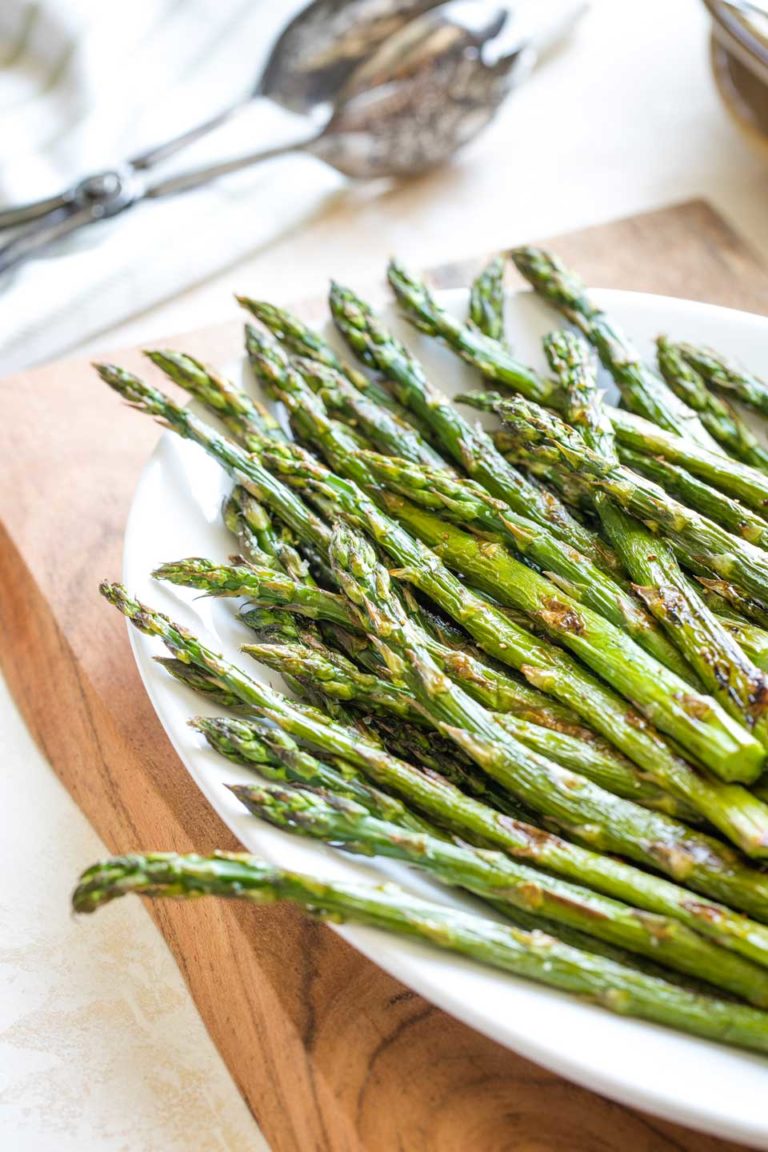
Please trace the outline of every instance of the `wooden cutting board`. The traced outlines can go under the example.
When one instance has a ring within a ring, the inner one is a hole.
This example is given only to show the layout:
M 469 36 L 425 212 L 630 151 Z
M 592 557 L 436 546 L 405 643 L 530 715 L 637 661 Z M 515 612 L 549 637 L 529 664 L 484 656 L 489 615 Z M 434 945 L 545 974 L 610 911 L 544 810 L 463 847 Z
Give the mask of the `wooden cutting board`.
M 357 954 L 336 935 L 293 910 L 211 902 L 149 905 L 217 1045 L 275 1152 L 498 1152 L 713 1151 L 736 1147 L 645 1116 L 580 1089 L 512 1054 L 442 1013 Z M 155 425 L 123 408 L 83 361 L 74 359 L 18 375 L 0 384 L 0 658 L 19 706 L 42 749 L 111 851 L 235 849 L 232 835 L 202 798 L 171 748 L 140 685 L 122 620 L 96 594 L 99 578 L 120 576 L 123 529 L 137 477 L 159 434 Z M 696 201 L 554 239 L 551 245 L 595 284 L 689 297 L 768 314 L 768 274 L 737 235 L 704 203 Z M 240 346 L 240 321 L 164 342 L 216 363 L 230 359 Z M 431 279 L 442 287 L 467 284 L 477 265 L 463 262 L 436 270 Z M 135 348 L 113 355 L 124 366 L 154 375 Z M 318 303 L 302 311 L 317 316 Z

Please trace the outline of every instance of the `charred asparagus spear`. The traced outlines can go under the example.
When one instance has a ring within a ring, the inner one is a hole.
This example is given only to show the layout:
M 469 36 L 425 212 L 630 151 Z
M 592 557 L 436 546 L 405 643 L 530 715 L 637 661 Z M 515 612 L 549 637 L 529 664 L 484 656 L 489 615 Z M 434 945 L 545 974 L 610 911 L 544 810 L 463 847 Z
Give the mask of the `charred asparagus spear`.
M 699 479 L 745 505 L 764 518 L 768 518 L 768 477 L 764 472 L 667 431 L 632 413 L 620 409 L 610 408 L 610 415 L 619 445 L 650 456 L 656 456 L 682 467 Z
M 358 729 L 333 721 L 315 709 L 288 699 L 265 684 L 254 681 L 172 621 L 132 599 L 120 585 L 102 585 L 102 593 L 143 633 L 159 637 L 175 657 L 212 675 L 225 690 L 307 746 L 348 762 L 378 787 L 395 792 L 429 818 L 469 837 L 476 837 L 622 899 L 675 916 L 756 961 L 768 945 L 768 930 L 753 924 L 721 905 L 713 916 L 711 905 L 702 906 L 683 888 L 613 858 L 509 821 L 447 784 L 388 754 L 378 742 L 364 738 Z M 572 812 L 578 836 L 601 841 L 607 850 L 624 843 L 628 853 L 644 859 L 652 868 L 685 877 L 693 888 L 768 919 L 768 877 L 748 866 L 725 845 L 660 814 L 648 812 L 625 800 L 607 800 L 604 791 L 530 753 L 524 753 L 526 768 L 517 791 L 527 803 L 555 817 Z M 493 723 L 505 742 L 511 740 Z
M 670 387 L 681 400 L 698 413 L 702 422 L 714 439 L 732 456 L 751 466 L 768 471 L 768 453 L 747 424 L 724 396 L 719 395 L 708 387 L 704 378 L 683 356 L 683 347 L 672 342 L 665 335 L 657 339 L 657 357 L 660 370 Z
M 670 546 L 638 521 L 630 517 L 605 494 L 596 493 L 595 505 L 605 530 L 653 615 L 662 624 L 705 686 L 735 718 L 745 723 L 765 748 L 768 744 L 768 681 L 742 650 L 731 633 L 722 627 L 684 575 Z M 546 344 L 547 357 L 562 386 L 568 415 L 584 436 L 585 443 L 607 461 L 618 464 L 611 426 L 603 411 L 594 373 L 581 341 L 565 332 L 550 336 Z
M 264 407 L 209 366 L 190 356 L 169 350 L 148 350 L 144 354 L 171 379 L 204 403 L 225 417 L 234 412 L 247 418 L 255 431 L 267 436 L 284 439 L 284 433 L 274 415 Z
M 626 467 L 606 461 L 585 447 L 581 439 L 553 414 L 518 397 L 511 397 L 496 406 L 505 424 L 515 435 L 524 452 L 531 453 L 534 446 L 539 466 L 565 470 L 574 486 L 588 494 L 602 490 L 626 511 L 647 523 L 655 525 L 661 533 L 687 551 L 697 563 L 709 569 L 712 575 L 732 582 L 749 594 L 761 599 L 768 599 L 768 556 L 765 551 L 746 540 L 738 540 L 718 524 L 682 504 L 650 481 L 641 481 Z
M 504 258 L 499 256 L 489 262 L 473 281 L 470 290 L 469 313 L 469 322 L 478 332 L 496 341 L 502 342 L 504 338 Z
M 637 601 L 621 584 L 580 553 L 566 545 L 547 529 L 515 513 L 503 502 L 490 495 L 482 485 L 439 469 L 429 469 L 395 457 L 362 451 L 360 458 L 380 483 L 422 507 L 442 513 L 448 520 L 456 524 L 486 531 L 499 538 L 540 572 L 545 572 L 565 592 L 632 636 L 639 644 L 669 668 L 690 682 L 692 675 L 690 667 L 650 623 L 647 613 L 639 609 Z
M 668 967 L 693 976 L 762 1008 L 768 1006 L 768 972 L 712 943 L 673 919 L 650 914 L 510 859 L 502 853 L 455 844 L 429 834 L 411 832 L 390 821 L 373 818 L 363 806 L 341 797 L 323 796 L 309 790 L 266 785 L 233 786 L 234 793 L 253 814 L 276 826 L 365 855 L 380 855 L 404 861 L 426 871 L 448 885 L 466 889 L 487 901 L 540 915 L 621 948 L 651 958 Z
M 282 643 L 267 642 L 256 645 L 248 644 L 242 649 L 251 657 L 299 684 L 315 688 L 332 699 L 342 700 L 378 714 L 395 715 L 413 724 L 423 724 L 424 720 L 412 692 L 399 682 L 357 668 L 350 660 L 310 637 Z M 655 786 L 645 781 L 635 767 L 618 753 L 595 744 L 505 713 L 493 713 L 502 727 L 527 747 L 584 776 L 611 792 L 656 810 L 668 810 L 668 798 Z
M 651 728 L 628 712 L 626 705 L 574 661 L 515 625 L 501 612 L 472 594 L 440 564 L 434 553 L 424 548 L 350 482 L 341 480 L 311 456 L 274 441 L 265 442 L 263 458 L 276 475 L 232 443 L 226 441 L 154 389 L 149 389 L 129 373 L 103 366 L 99 370 L 108 384 L 142 410 L 166 420 L 179 434 L 197 440 L 228 470 L 245 479 L 260 499 L 272 501 L 281 518 L 287 520 L 301 538 L 327 547 L 328 529 L 297 497 L 287 502 L 285 486 L 275 477 L 278 473 L 306 491 L 310 490 L 336 514 L 350 515 L 361 521 L 403 569 L 409 580 L 463 626 L 490 655 L 522 671 L 528 680 L 577 712 L 645 769 L 651 778 L 694 807 L 749 854 L 762 854 L 768 844 L 768 823 L 764 807 L 743 789 L 703 779 L 670 750 Z
M 303 875 L 279 870 L 251 856 L 218 854 L 210 858 L 159 853 L 112 858 L 85 871 L 72 898 L 76 912 L 92 912 L 107 902 L 128 893 L 175 897 L 213 895 L 263 903 L 287 900 L 300 905 L 318 919 L 350 919 L 418 939 L 545 984 L 589 997 L 611 1010 L 634 1015 L 712 1039 L 768 1052 L 768 1015 L 756 1009 L 703 996 L 571 947 L 543 933 L 532 933 L 418 899 L 395 887 L 329 883 Z
M 655 656 L 685 678 L 690 676 L 690 669 L 654 625 L 652 619 L 630 595 L 587 557 L 564 546 L 550 530 L 516 514 L 501 501 L 495 499 L 482 487 L 446 473 L 441 476 L 431 472 L 420 484 L 423 493 L 434 499 L 430 486 L 433 481 L 447 498 L 465 492 L 467 501 L 445 499 L 445 505 L 455 508 L 456 516 L 471 498 L 472 506 L 466 509 L 464 517 L 480 515 L 479 503 L 485 501 L 488 527 L 506 534 L 509 541 L 525 556 L 530 555 L 539 567 L 562 578 L 565 587 L 620 627 L 624 628 Z M 296 369 L 272 342 L 263 340 L 253 328 L 246 330 L 246 343 L 254 370 L 276 396 L 289 406 L 299 429 L 313 443 L 324 427 L 327 436 L 333 434 L 322 406 L 324 393 L 318 393 L 319 403 L 313 401 Z M 250 442 L 252 430 L 249 418 L 247 396 L 229 407 L 226 396 L 219 395 L 214 406 L 247 446 Z M 412 456 L 408 445 L 396 434 L 388 440 L 388 448 Z M 404 480 L 405 484 L 416 483 L 416 465 Z M 349 442 L 345 445 L 350 452 L 357 452 L 357 446 Z M 209 382 L 209 390 L 216 388 L 216 380 Z
M 681 354 L 690 366 L 702 376 L 708 385 L 726 395 L 734 397 L 764 414 L 768 414 L 768 384 L 734 363 L 710 349 L 701 348 L 688 343 L 681 343 L 678 347 Z
M 626 449 L 679 466 L 707 485 L 745 506 L 764 519 L 768 518 L 768 476 L 760 470 L 706 448 L 684 437 L 667 431 L 633 412 L 606 406 L 616 438 L 620 453 Z M 457 403 L 464 403 L 483 411 L 494 411 L 504 398 L 498 393 L 474 391 L 455 397 Z M 493 437 L 497 449 L 506 458 L 506 450 L 503 438 Z
M 711 697 L 699 697 L 689 684 L 650 657 L 627 635 L 586 606 L 578 604 L 552 582 L 525 566 L 500 545 L 486 548 L 460 530 L 440 521 L 440 537 L 425 542 L 440 548 L 449 565 L 463 572 L 480 588 L 505 604 L 524 612 L 551 637 L 572 650 L 652 720 L 725 780 L 752 781 L 761 773 L 765 752 L 741 725 L 735 724 Z M 253 367 L 288 406 L 300 432 L 322 450 L 333 467 L 352 478 L 376 495 L 379 487 L 358 450 L 346 436 L 343 428 L 329 420 L 318 396 L 311 393 L 270 344 L 248 342 Z
M 490 438 L 482 429 L 474 428 L 466 421 L 444 394 L 428 382 L 420 366 L 403 345 L 387 332 L 364 302 L 348 289 L 334 283 L 330 296 L 331 311 L 338 330 L 363 363 L 383 373 L 390 379 L 399 399 L 431 427 L 441 447 L 450 458 L 515 511 L 551 529 L 558 536 L 600 565 L 610 570 L 612 561 L 598 539 L 575 520 L 559 501 L 543 489 L 528 481 L 497 452 Z
M 376 817 L 394 822 L 405 829 L 424 830 L 428 825 L 410 810 L 401 801 L 366 782 L 359 772 L 342 760 L 324 761 L 303 748 L 287 733 L 272 723 L 263 723 L 253 716 L 246 720 L 227 717 L 197 717 L 190 721 L 191 726 L 201 733 L 214 750 L 234 762 L 256 767 L 262 776 L 275 782 L 299 784 L 325 790 L 338 798 L 346 798 Z
M 514 265 L 536 292 L 553 305 L 575 326 L 596 349 L 604 366 L 611 372 L 627 408 L 643 416 L 661 427 L 718 452 L 718 446 L 705 428 L 696 412 L 674 394 L 662 378 L 645 363 L 626 337 L 607 316 L 589 297 L 583 284 L 563 264 L 541 249 L 521 246 L 510 253 Z
M 321 364 L 344 377 L 362 394 L 372 401 L 394 413 L 396 417 L 407 421 L 428 436 L 426 429 L 415 415 L 399 404 L 385 384 L 380 380 L 369 377 L 341 358 L 325 337 L 307 325 L 294 314 L 265 301 L 258 301 L 245 296 L 236 296 L 238 303 L 264 326 L 271 334 L 277 338 L 290 354 Z
M 408 459 L 431 466 L 447 467 L 444 460 L 421 434 L 406 420 L 357 389 L 341 374 L 319 362 L 298 357 L 292 362 L 302 377 L 319 396 L 328 410 L 352 428 L 360 431 L 367 440 L 385 452 L 396 446 L 397 452 Z M 255 330 L 248 328 L 247 332 L 251 345 L 255 344 Z
M 620 461 L 633 471 L 649 479 L 683 504 L 718 524 L 733 535 L 744 539 L 768 551 L 768 523 L 757 513 L 743 504 L 703 481 L 682 467 L 660 457 L 647 455 L 626 447 L 620 447 L 618 453 Z

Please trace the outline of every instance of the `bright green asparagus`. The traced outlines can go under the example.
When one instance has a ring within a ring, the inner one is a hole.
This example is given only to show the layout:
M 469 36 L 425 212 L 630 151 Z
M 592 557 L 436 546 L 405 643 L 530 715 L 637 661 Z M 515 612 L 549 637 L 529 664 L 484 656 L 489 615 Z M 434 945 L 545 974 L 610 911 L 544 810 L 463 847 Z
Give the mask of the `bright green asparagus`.
M 270 638 L 259 644 L 247 644 L 242 649 L 251 657 L 300 685 L 314 688 L 332 699 L 353 702 L 358 706 L 378 714 L 393 714 L 413 724 L 423 724 L 424 720 L 412 692 L 397 680 L 361 670 L 341 653 L 332 650 L 315 638 L 299 636 L 284 642 L 276 642 Z M 668 810 L 668 798 L 655 786 L 646 781 L 633 765 L 618 753 L 602 746 L 506 713 L 494 712 L 494 716 L 505 729 L 525 746 L 586 777 L 611 792 L 655 810 Z
M 720 905 L 713 916 L 711 902 L 691 901 L 690 892 L 638 868 L 524 825 L 513 824 L 442 780 L 437 781 L 387 753 L 380 743 L 304 704 L 290 700 L 266 684 L 254 681 L 163 615 L 132 599 L 121 585 L 104 584 L 101 593 L 142 632 L 160 638 L 173 655 L 212 675 L 224 690 L 313 749 L 344 760 L 364 773 L 375 786 L 398 793 L 408 804 L 467 838 L 473 836 L 620 898 L 676 917 L 758 962 L 764 946 L 768 957 L 768 931 Z M 739 856 L 723 844 L 658 813 L 652 813 L 629 802 L 608 796 L 602 789 L 524 750 L 524 771 L 514 792 L 555 818 L 558 812 L 581 838 L 600 842 L 609 851 L 624 845 L 628 854 L 640 857 L 653 868 L 685 879 L 691 887 L 768 920 L 768 876 L 744 864 Z M 506 747 L 511 739 L 491 720 Z
M 468 564 L 494 563 L 485 546 L 478 551 L 477 540 L 401 498 L 379 492 L 381 503 L 390 503 L 397 520 L 387 515 L 359 488 L 308 457 L 300 461 L 275 444 L 264 451 L 264 462 L 313 499 L 329 518 L 345 517 L 363 528 L 400 564 L 399 575 L 433 598 L 451 616 L 465 628 L 488 654 L 522 672 L 528 681 L 570 707 L 644 769 L 650 778 L 695 808 L 749 854 L 762 854 L 768 841 L 768 812 L 745 789 L 702 777 L 673 752 L 654 729 L 570 655 L 526 631 L 493 604 L 471 592 L 438 559 L 435 552 L 421 543 L 418 536 L 442 549 L 450 530 L 457 570 L 463 571 Z M 402 528 L 405 521 L 416 536 Z
M 732 456 L 751 466 L 768 471 L 768 453 L 747 423 L 724 397 L 709 388 L 704 378 L 684 357 L 682 346 L 676 344 L 663 335 L 657 339 L 657 357 L 660 370 L 670 387 L 681 400 L 698 413 L 702 422 L 714 439 Z
M 764 747 L 768 747 L 768 681 L 741 649 L 731 633 L 722 627 L 684 575 L 671 547 L 602 493 L 595 494 L 595 506 L 605 530 L 652 614 L 666 629 L 707 690 L 736 718 L 748 727 Z M 566 415 L 582 434 L 585 443 L 607 462 L 618 464 L 612 428 L 602 408 L 595 373 L 581 341 L 568 333 L 557 333 L 545 342 L 546 353 L 566 396 Z
M 427 541 L 451 566 L 467 574 L 478 587 L 504 603 L 525 613 L 551 637 L 577 653 L 590 667 L 630 700 L 649 719 L 676 739 L 726 781 L 753 781 L 761 771 L 766 753 L 745 728 L 733 721 L 711 697 L 700 696 L 691 685 L 648 655 L 632 638 L 584 605 L 579 604 L 548 579 L 526 567 L 499 544 L 485 545 L 439 519 L 441 537 Z M 276 395 L 289 407 L 299 432 L 322 450 L 333 467 L 376 494 L 379 486 L 367 467 L 357 445 L 347 439 L 343 428 L 328 419 L 319 397 L 311 393 L 271 345 L 249 342 L 250 362 Z M 386 504 L 386 492 L 379 497 Z M 394 514 L 401 516 L 399 504 Z
M 351 483 L 335 476 L 313 457 L 275 440 L 264 441 L 263 458 L 276 473 L 332 504 L 332 516 L 343 514 L 357 517 L 402 567 L 410 582 L 431 597 L 491 655 L 521 671 L 527 680 L 573 709 L 645 770 L 649 777 L 691 805 L 749 855 L 762 855 L 768 846 L 768 816 L 764 806 L 739 787 L 704 779 L 696 773 L 616 696 L 576 662 L 519 627 L 491 605 L 471 593 L 427 550 Z M 141 410 L 166 420 L 180 435 L 193 438 L 228 470 L 248 481 L 248 486 L 294 528 L 300 538 L 327 546 L 329 532 L 325 523 L 309 512 L 301 499 L 286 500 L 286 487 L 260 463 L 153 389 L 148 388 L 135 377 L 118 369 L 103 367 L 99 370 L 107 383 Z
M 768 598 L 768 553 L 746 540 L 738 540 L 718 524 L 682 504 L 650 481 L 640 482 L 635 474 L 625 467 L 605 460 L 586 448 L 582 440 L 555 415 L 518 397 L 511 397 L 497 405 L 497 409 L 508 429 L 518 436 L 527 453 L 534 449 L 540 465 L 558 467 L 569 473 L 573 484 L 586 491 L 597 490 L 604 492 L 629 513 L 650 524 L 690 553 L 697 562 L 709 569 L 714 576 L 734 583 L 748 593 L 762 599 Z
M 661 377 L 645 362 L 623 333 L 589 297 L 582 282 L 560 262 L 540 248 L 520 247 L 509 253 L 518 270 L 539 295 L 555 306 L 585 337 L 596 349 L 604 366 L 610 371 L 627 408 L 643 416 L 661 427 L 716 451 L 718 447 L 695 412 L 676 396 Z M 528 396 L 536 401 L 542 397 Z
M 620 461 L 633 471 L 651 480 L 680 502 L 716 523 L 738 538 L 742 538 L 766 551 L 768 547 L 768 522 L 750 508 L 703 481 L 679 465 L 657 456 L 648 455 L 621 445 L 618 451 Z
M 456 844 L 429 834 L 409 831 L 395 823 L 370 816 L 365 807 L 341 797 L 322 796 L 307 789 L 265 785 L 233 787 L 234 794 L 257 816 L 277 826 L 366 855 L 381 855 L 404 861 L 426 871 L 448 885 L 464 888 L 483 899 L 542 915 L 555 924 L 562 923 L 617 946 L 650 958 L 675 970 L 692 975 L 762 1008 L 768 1006 L 768 972 L 712 943 L 677 921 L 642 911 L 510 859 L 502 853 Z
M 756 409 L 764 415 L 768 414 L 768 384 L 743 368 L 710 349 L 698 347 L 688 343 L 680 343 L 677 348 L 690 366 L 702 375 L 708 385 Z
M 529 481 L 497 452 L 490 438 L 484 431 L 469 424 L 444 394 L 427 380 L 421 367 L 404 346 L 387 332 L 364 302 L 348 289 L 333 283 L 330 296 L 330 307 L 336 325 L 344 338 L 362 362 L 387 376 L 401 401 L 432 428 L 441 447 L 457 464 L 515 511 L 551 529 L 558 536 L 610 571 L 611 559 L 601 542 L 573 518 L 560 502 L 548 492 Z
M 623 629 L 651 654 L 691 683 L 691 669 L 670 643 L 662 638 L 634 597 L 616 580 L 583 555 L 566 545 L 547 529 L 516 513 L 477 483 L 439 469 L 430 469 L 390 456 L 362 451 L 360 458 L 380 483 L 423 507 L 442 513 L 450 522 L 476 529 L 483 529 L 497 536 L 539 571 L 544 572 L 568 595 L 593 609 L 616 626 Z
M 156 853 L 112 858 L 84 871 L 72 900 L 76 912 L 87 913 L 127 893 L 174 897 L 212 895 L 268 904 L 284 899 L 300 905 L 316 918 L 337 921 L 349 919 L 412 937 L 530 979 L 587 997 L 613 1011 L 634 1015 L 712 1039 L 759 1051 L 768 1051 L 768 1015 L 758 1010 L 700 995 L 590 953 L 580 951 L 540 932 L 529 932 L 421 900 L 392 885 L 331 884 L 312 877 L 277 869 L 251 856 L 218 854 L 206 857 Z
M 344 598 L 332 592 L 303 584 L 270 569 L 235 565 L 218 565 L 202 558 L 189 558 L 161 565 L 153 574 L 157 578 L 218 596 L 249 597 L 258 607 L 273 608 L 351 630 L 359 629 L 359 625 Z M 580 723 L 576 714 L 506 671 L 484 662 L 466 650 L 457 651 L 444 645 L 425 632 L 423 638 L 431 653 L 452 677 L 460 679 L 471 694 L 494 711 L 510 712 L 532 723 L 548 727 L 583 740 L 594 739 L 594 734 Z M 246 609 L 242 614 L 247 623 L 251 609 Z
M 500 342 L 504 340 L 504 258 L 499 256 L 489 262 L 481 271 L 473 281 L 470 288 L 469 311 L 469 322 L 476 330 L 489 338 Z

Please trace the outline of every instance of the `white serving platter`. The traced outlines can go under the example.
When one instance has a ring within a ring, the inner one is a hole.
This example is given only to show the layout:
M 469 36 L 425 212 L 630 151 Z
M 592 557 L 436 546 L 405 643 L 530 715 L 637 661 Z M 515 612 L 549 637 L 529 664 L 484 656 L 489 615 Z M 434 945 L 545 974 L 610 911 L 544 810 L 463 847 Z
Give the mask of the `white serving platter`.
M 709 1133 L 768 1150 L 768 1060 L 637 1021 L 625 1019 L 561 993 L 499 973 L 445 953 L 368 928 L 348 925 L 334 928 L 374 962 L 448 1012 L 502 1044 L 565 1077 L 616 1100 Z M 282 688 L 279 677 L 238 653 L 250 633 L 235 617 L 237 601 L 217 601 L 155 582 L 149 574 L 160 562 L 194 555 L 224 560 L 232 550 L 232 540 L 220 523 L 220 507 L 231 482 L 200 448 L 166 432 L 146 466 L 138 484 L 126 532 L 123 579 L 133 594 L 188 626 L 249 673 Z M 269 827 L 245 812 L 224 785 L 253 778 L 251 773 L 214 755 L 186 722 L 191 715 L 213 710 L 163 672 L 151 658 L 161 652 L 159 643 L 132 631 L 131 638 L 139 670 L 159 718 L 193 779 L 245 848 L 279 865 L 331 879 L 371 880 L 393 878 L 410 890 L 470 909 L 474 903 L 426 881 L 404 866 L 367 862 Z M 768 320 L 758 316 L 675 299 L 615 291 L 597 291 L 593 294 L 649 356 L 658 333 L 715 346 L 768 378 Z M 543 369 L 540 336 L 558 325 L 557 316 L 529 293 L 510 294 L 506 304 L 508 336 L 521 359 Z M 477 376 L 455 357 L 399 320 L 393 308 L 384 308 L 382 317 L 423 361 L 431 378 L 451 395 L 478 384 Z M 440 302 L 458 316 L 466 314 L 467 292 L 456 290 L 439 293 Z M 254 387 L 243 358 L 217 367 Z

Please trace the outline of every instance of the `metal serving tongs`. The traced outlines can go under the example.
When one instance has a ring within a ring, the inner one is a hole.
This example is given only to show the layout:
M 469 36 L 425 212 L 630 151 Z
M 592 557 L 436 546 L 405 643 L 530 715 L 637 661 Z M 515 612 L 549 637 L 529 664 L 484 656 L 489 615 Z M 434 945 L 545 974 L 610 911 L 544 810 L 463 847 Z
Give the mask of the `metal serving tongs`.
M 89 224 L 116 215 L 144 198 L 148 190 L 142 175 L 222 125 L 254 99 L 265 98 L 289 110 L 309 115 L 325 107 L 332 107 L 338 93 L 361 60 L 369 58 L 383 41 L 406 23 L 439 4 L 440 0 L 313 0 L 290 21 L 272 47 L 254 85 L 241 98 L 212 117 L 168 141 L 137 154 L 121 166 L 89 176 L 56 195 L 0 211 L 0 231 L 16 230 L 14 237 L 0 248 L 0 273 Z
M 583 9 L 580 3 L 567 4 L 544 27 L 520 27 L 509 9 L 494 0 L 456 0 L 438 5 L 422 0 L 382 6 L 382 0 L 314 0 L 280 36 L 253 92 L 296 110 L 315 110 L 322 104 L 331 108 L 322 127 L 303 139 L 154 180 L 146 175 L 159 163 L 227 120 L 246 100 L 163 145 L 143 153 L 118 168 L 93 175 L 57 196 L 0 212 L 0 229 L 17 229 L 0 249 L 0 274 L 90 224 L 115 216 L 144 200 L 165 197 L 206 185 L 221 177 L 291 152 L 308 152 L 352 179 L 411 176 L 441 163 L 486 126 L 515 81 L 527 73 L 540 50 L 562 34 Z M 334 26 L 324 28 L 325 41 L 316 34 L 324 19 Z M 359 20 L 349 23 L 354 8 Z M 362 25 L 367 9 L 370 23 Z

